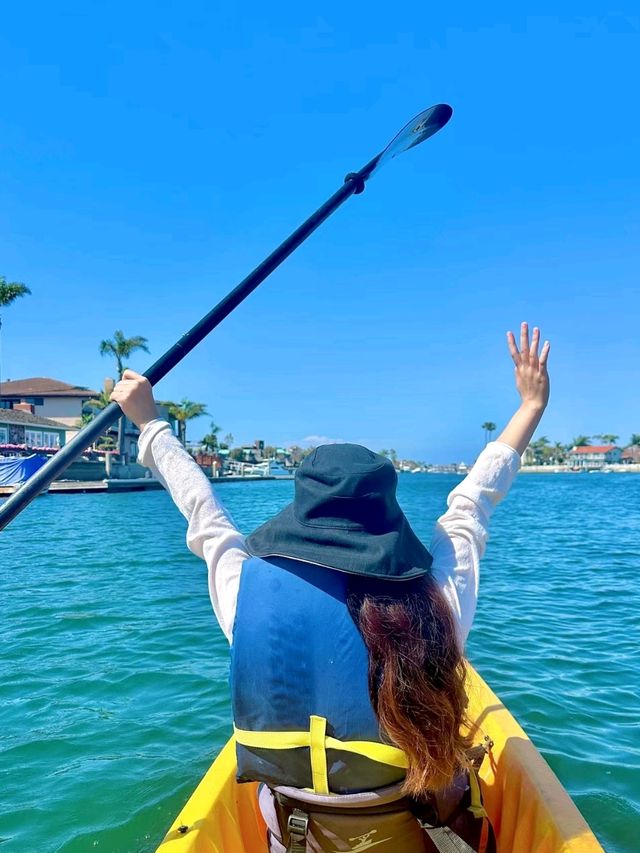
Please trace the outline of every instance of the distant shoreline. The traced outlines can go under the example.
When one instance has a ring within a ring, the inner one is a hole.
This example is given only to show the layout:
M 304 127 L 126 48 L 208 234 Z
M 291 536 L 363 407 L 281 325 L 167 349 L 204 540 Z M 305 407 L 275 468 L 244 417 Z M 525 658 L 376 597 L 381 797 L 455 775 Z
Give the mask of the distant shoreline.
M 563 465 L 551 465 L 547 466 L 541 465 L 530 465 L 521 467 L 520 473 L 539 474 L 565 474 L 606 473 L 640 473 L 640 464 L 619 464 L 607 465 L 600 469 L 589 469 L 573 470 Z

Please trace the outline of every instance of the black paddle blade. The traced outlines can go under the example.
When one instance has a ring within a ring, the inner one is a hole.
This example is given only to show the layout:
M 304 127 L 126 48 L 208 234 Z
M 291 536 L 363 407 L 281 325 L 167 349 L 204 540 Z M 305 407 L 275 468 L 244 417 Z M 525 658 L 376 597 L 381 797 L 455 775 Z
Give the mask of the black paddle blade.
M 420 113 L 415 117 L 401 130 L 380 155 L 375 165 L 376 170 L 385 162 L 414 147 L 435 134 L 450 120 L 453 112 L 452 108 L 446 104 L 437 104 Z

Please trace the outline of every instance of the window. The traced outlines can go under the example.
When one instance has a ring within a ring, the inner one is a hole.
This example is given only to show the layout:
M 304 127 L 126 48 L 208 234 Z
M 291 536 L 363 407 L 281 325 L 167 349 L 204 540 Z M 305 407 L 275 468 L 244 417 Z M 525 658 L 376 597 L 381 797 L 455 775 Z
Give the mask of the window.
M 8 443 L 8 428 L 0 426 L 0 444 L 4 444 Z
M 25 442 L 28 446 L 35 447 L 60 447 L 60 438 L 59 433 L 47 431 L 33 430 L 27 429 L 25 432 Z
M 42 432 L 40 431 L 31 430 L 27 429 L 25 432 L 25 443 L 29 446 L 42 446 Z
M 32 405 L 36 406 L 40 406 L 44 405 L 44 399 L 41 397 L 25 397 L 24 401 Z
M 43 445 L 49 447 L 60 447 L 60 437 L 58 433 L 54 432 L 43 432 Z

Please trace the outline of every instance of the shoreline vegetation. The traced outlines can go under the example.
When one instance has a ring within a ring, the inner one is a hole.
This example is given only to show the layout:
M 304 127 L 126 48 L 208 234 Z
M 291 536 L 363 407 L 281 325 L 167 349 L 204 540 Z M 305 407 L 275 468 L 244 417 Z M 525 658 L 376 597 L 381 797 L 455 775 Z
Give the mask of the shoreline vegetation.
M 598 468 L 590 468 L 574 469 L 564 465 L 523 465 L 518 473 L 526 474 L 584 474 L 599 473 L 603 474 L 618 473 L 640 473 L 640 464 L 636 463 L 630 463 L 628 464 L 617 464 L 605 466 Z
M 568 445 L 556 441 L 553 445 L 545 435 L 530 443 L 523 456 L 521 471 L 525 473 L 615 473 L 632 473 L 640 471 L 640 434 L 634 432 L 630 437 L 628 444 L 620 446 L 616 443 L 620 436 L 612 433 L 604 433 L 591 436 L 579 435 Z M 590 439 L 594 439 L 599 442 L 593 445 Z
M 0 456 L 21 456 L 34 453 L 52 455 L 66 442 L 59 434 L 47 443 L 47 426 L 65 430 L 67 442 L 109 403 L 115 380 L 106 379 L 100 392 L 55 380 L 37 379 L 32 380 L 5 381 L 5 390 L 0 383 L 0 397 L 13 387 L 36 383 L 33 392 L 7 398 L 0 408 L 0 420 L 4 411 L 7 423 L 0 427 Z M 211 417 L 205 403 L 184 399 L 179 402 L 169 400 L 157 401 L 160 415 L 169 421 L 175 435 L 204 471 L 215 480 L 247 478 L 252 479 L 292 476 L 305 457 L 315 449 L 316 445 L 280 447 L 256 439 L 252 444 L 237 445 L 231 431 L 221 437 L 222 428 L 212 420 L 206 434 L 198 441 L 187 441 L 187 424 L 203 416 Z M 617 446 L 619 435 L 611 433 L 578 435 L 568 445 L 542 436 L 529 444 L 522 457 L 521 473 L 636 473 L 640 472 L 640 433 L 633 433 L 625 446 Z M 148 478 L 149 471 L 136 463 L 139 434 L 138 429 L 124 417 L 80 456 L 63 479 L 82 480 Z M 115 330 L 113 338 L 101 340 L 98 347 L 100 355 L 114 358 L 117 378 L 121 378 L 128 360 L 136 351 L 149 352 L 148 339 L 140 335 L 126 337 L 122 330 Z M 396 450 L 392 448 L 376 450 L 391 461 L 398 473 L 441 473 L 467 475 L 473 464 L 462 462 L 435 464 L 418 460 L 400 458 Z M 0 275 L 0 305 L 5 308 L 19 297 L 31 293 L 21 282 L 9 282 Z M 48 394 L 42 384 L 66 387 L 76 400 L 78 418 L 70 424 L 69 413 L 62 405 L 64 392 L 58 388 Z M 488 420 L 481 424 L 485 445 L 491 440 L 498 424 Z M 40 410 L 45 415 L 46 425 L 40 424 Z

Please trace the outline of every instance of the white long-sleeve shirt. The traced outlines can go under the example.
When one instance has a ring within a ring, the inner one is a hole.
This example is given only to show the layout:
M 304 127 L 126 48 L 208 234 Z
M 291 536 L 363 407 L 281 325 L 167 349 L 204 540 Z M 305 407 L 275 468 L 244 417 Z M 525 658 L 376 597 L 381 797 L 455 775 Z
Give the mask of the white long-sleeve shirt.
M 231 644 L 242 565 L 249 556 L 244 537 L 238 530 L 203 472 L 171 432 L 168 422 L 155 419 L 144 427 L 139 440 L 139 462 L 150 469 L 163 484 L 188 523 L 187 544 L 190 550 L 206 562 L 210 597 L 214 611 L 223 632 Z M 520 458 L 516 451 L 504 443 L 492 442 L 483 450 L 470 473 L 447 497 L 448 510 L 437 520 L 429 549 L 433 557 L 432 574 L 445 596 L 455 617 L 459 642 L 463 648 L 474 618 L 479 588 L 479 564 L 488 540 L 488 524 L 494 508 L 507 493 L 520 466 Z

